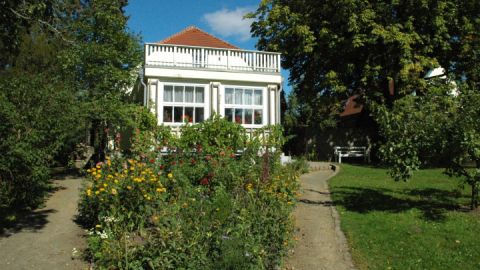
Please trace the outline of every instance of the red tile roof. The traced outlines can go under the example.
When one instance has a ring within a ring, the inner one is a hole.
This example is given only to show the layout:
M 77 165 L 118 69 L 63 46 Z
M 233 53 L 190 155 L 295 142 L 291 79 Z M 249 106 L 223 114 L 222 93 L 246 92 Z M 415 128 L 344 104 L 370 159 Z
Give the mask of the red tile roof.
M 363 105 L 358 103 L 357 103 L 356 99 L 359 98 L 359 95 L 354 95 L 350 97 L 349 97 L 346 102 L 344 107 L 344 111 L 340 113 L 340 116 L 343 117 L 351 115 L 353 115 L 361 113 L 363 109 Z
M 179 45 L 196 46 L 207 47 L 220 48 L 235 49 L 239 49 L 239 48 L 210 34 L 194 26 L 191 26 L 161 41 L 157 42 L 159 44 L 170 44 Z

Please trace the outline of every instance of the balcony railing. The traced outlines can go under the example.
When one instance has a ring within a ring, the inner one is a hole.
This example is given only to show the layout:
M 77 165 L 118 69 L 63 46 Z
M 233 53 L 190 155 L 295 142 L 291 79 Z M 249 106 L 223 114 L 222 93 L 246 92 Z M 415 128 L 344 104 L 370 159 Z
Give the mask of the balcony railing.
M 278 53 L 229 49 L 176 45 L 162 44 L 145 44 L 145 65 L 152 67 L 168 67 L 189 68 L 215 70 L 242 71 L 247 72 L 280 73 L 280 54 Z

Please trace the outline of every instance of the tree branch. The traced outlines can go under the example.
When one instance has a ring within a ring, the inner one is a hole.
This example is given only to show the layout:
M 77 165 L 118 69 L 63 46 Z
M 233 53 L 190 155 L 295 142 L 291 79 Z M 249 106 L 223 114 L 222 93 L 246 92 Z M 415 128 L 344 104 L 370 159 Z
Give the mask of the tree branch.
M 64 37 L 63 33 L 54 26 L 51 24 L 43 20 L 39 19 L 32 19 L 32 18 L 20 13 L 15 10 L 11 8 L 8 9 L 15 15 L 23 19 L 31 21 L 35 20 L 40 23 L 46 26 L 60 37 L 63 41 L 68 43 L 70 44 L 74 44 L 74 41 L 68 39 Z

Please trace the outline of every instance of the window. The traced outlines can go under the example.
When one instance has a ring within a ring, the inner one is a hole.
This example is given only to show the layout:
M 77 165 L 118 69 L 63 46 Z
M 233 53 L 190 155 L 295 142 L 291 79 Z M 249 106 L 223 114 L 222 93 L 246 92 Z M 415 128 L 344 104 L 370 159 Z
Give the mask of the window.
M 205 91 L 205 86 L 185 85 L 177 85 L 168 84 L 164 85 L 163 108 L 163 123 L 183 123 L 187 122 L 192 123 L 199 123 L 204 121 L 205 105 L 204 99 Z
M 225 90 L 225 106 L 224 115 L 227 120 L 241 124 L 254 125 L 263 125 L 263 91 L 260 89 L 243 88 L 239 88 L 227 87 Z

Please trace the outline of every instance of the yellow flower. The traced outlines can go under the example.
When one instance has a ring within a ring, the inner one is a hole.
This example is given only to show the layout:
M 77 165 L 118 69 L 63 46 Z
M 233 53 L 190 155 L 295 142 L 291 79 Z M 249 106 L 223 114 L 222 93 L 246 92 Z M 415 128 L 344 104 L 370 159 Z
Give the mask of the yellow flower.
M 172 173 L 168 173 L 167 177 L 171 179 L 172 177 L 173 179 L 173 174 Z
M 166 188 L 157 188 L 156 191 L 160 193 L 165 192 L 166 192 Z
M 98 191 L 95 191 L 96 196 L 97 195 L 101 192 L 97 190 Z
M 98 189 L 103 192 L 104 190 L 105 192 L 105 188 L 101 187 L 103 188 Z
M 127 189 L 130 190 L 133 188 L 131 186 L 127 186 Z
M 253 184 L 252 183 L 248 183 L 246 186 L 247 191 L 252 191 L 253 187 Z
M 118 193 L 116 189 L 112 188 L 111 192 L 113 195 L 117 195 Z
M 116 179 L 114 181 L 115 184 L 118 184 L 119 181 Z
M 92 192 L 92 190 L 91 189 L 87 189 L 86 194 L 88 195 L 86 196 L 91 196 Z
M 286 203 L 290 205 L 294 203 L 290 201 L 288 201 L 288 202 Z
M 99 169 L 102 167 L 99 165 L 97 165 L 96 168 Z
M 109 185 L 105 183 L 104 184 L 103 182 L 103 186 L 106 187 Z
M 106 162 L 107 166 L 111 166 L 111 161 L 108 159 Z
M 102 226 L 101 224 L 98 224 L 94 227 L 99 228 L 103 227 Z
M 87 169 L 87 172 L 90 173 L 92 171 L 89 169 Z
M 97 174 L 96 173 L 95 178 L 99 179 L 101 176 L 100 174 Z

